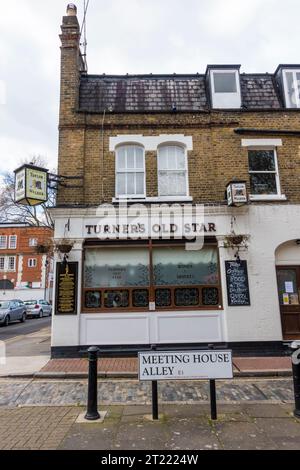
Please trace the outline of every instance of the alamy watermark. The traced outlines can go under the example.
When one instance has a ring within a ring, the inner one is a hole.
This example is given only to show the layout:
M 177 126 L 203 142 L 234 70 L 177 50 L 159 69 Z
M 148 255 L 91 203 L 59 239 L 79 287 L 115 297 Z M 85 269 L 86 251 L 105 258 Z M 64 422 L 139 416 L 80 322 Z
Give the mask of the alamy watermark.
M 5 342 L 1 341 L 0 342 L 0 366 L 2 365 L 6 365 L 6 346 Z

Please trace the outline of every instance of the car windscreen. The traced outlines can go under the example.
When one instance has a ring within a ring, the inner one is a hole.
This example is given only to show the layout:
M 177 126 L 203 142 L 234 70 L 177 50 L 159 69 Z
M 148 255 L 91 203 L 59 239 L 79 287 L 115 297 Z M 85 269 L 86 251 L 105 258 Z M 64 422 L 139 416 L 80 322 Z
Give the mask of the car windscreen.
M 5 301 L 7 302 L 0 302 L 0 309 L 8 309 L 10 306 L 9 302 Z
M 25 303 L 24 301 L 25 305 L 33 305 L 37 304 L 37 301 L 36 300 L 32 300 L 30 301 L 25 301 Z

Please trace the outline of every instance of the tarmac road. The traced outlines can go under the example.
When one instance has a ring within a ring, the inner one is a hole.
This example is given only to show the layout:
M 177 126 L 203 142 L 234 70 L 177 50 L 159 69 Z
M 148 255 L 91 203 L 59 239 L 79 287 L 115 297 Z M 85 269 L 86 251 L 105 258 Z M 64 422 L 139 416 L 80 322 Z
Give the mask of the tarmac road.
M 51 326 L 51 317 L 44 317 L 40 319 L 27 319 L 25 323 L 16 322 L 11 324 L 7 327 L 0 327 L 0 341 L 6 341 L 12 338 L 19 336 L 27 335 L 33 333 L 37 332 L 44 328 Z

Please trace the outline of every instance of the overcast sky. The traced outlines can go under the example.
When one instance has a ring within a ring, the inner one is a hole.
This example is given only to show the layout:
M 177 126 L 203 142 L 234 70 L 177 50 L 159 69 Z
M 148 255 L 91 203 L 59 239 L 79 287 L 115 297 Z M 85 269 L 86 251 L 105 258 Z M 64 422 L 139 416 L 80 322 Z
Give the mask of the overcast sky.
M 129 73 L 204 73 L 207 64 L 242 63 L 242 72 L 273 72 L 279 63 L 300 63 L 300 30 L 299 26 L 300 0 L 94 0 L 90 0 L 87 22 L 88 34 L 88 64 L 90 73 L 124 74 Z M 41 154 L 48 161 L 50 169 L 56 165 L 57 153 L 57 142 L 60 42 L 58 37 L 62 17 L 66 10 L 67 0 L 0 0 L 0 174 L 8 170 L 13 170 L 21 161 L 35 154 Z M 78 14 L 81 23 L 83 13 L 83 0 L 77 0 Z

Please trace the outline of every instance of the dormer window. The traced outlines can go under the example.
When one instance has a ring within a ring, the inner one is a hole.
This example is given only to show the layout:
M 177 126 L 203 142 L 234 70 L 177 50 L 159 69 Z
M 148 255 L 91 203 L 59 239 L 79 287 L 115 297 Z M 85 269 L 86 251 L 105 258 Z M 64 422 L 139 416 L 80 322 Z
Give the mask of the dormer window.
M 241 94 L 239 72 L 239 68 L 213 68 L 209 67 L 209 78 L 211 94 L 212 107 L 218 109 L 222 109 L 241 108 Z
M 300 108 L 300 69 L 284 69 L 283 72 L 283 79 L 285 99 L 286 107 L 289 108 Z

